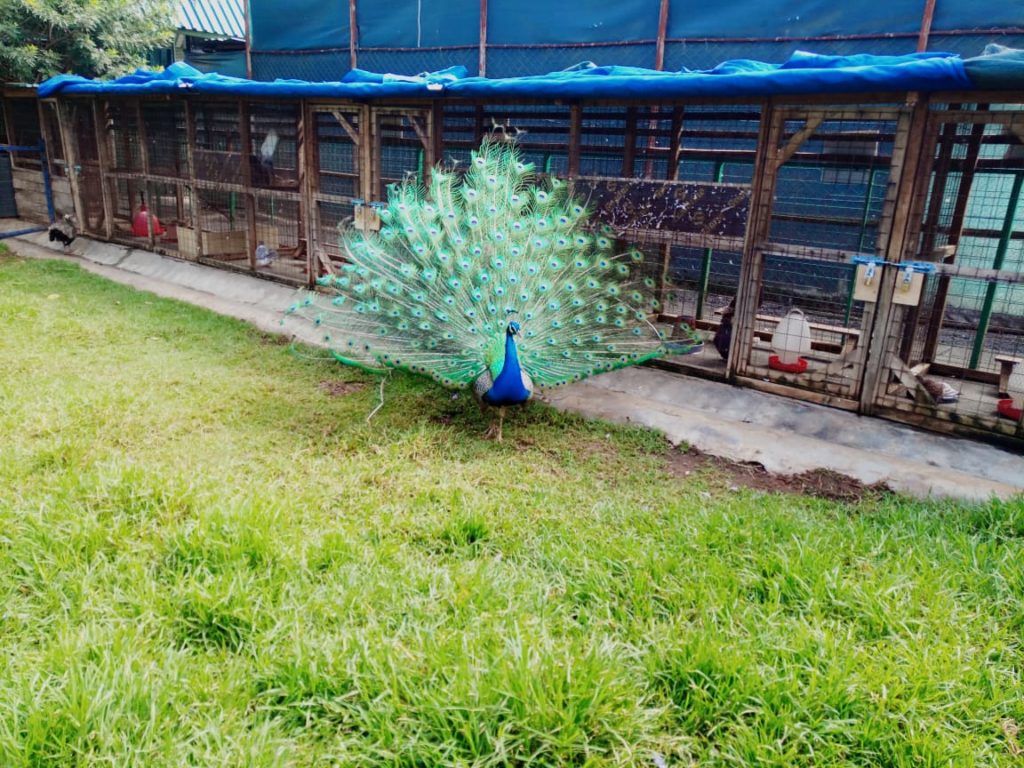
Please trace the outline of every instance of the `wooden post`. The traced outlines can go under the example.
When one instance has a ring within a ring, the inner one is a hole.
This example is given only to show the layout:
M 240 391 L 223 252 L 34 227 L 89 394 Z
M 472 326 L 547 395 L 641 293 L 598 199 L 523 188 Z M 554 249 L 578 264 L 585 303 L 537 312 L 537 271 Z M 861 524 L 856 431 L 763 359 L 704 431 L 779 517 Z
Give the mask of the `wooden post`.
M 376 124 L 376 112 L 368 105 L 364 105 L 360 112 L 361 129 L 360 134 L 360 143 L 358 147 L 360 167 L 361 194 L 362 199 L 368 202 L 376 199 L 377 195 L 375 190 L 378 173 L 374 165 L 374 159 L 379 156 L 379 152 L 374 152 L 374 146 L 379 136 L 379 131 Z
M 109 240 L 113 238 L 114 217 L 114 208 L 107 179 L 107 174 L 110 168 L 110 146 L 107 134 L 105 120 L 101 114 L 104 110 L 105 101 L 95 100 L 90 100 L 89 105 L 92 116 L 96 142 L 100 190 L 104 215 L 104 231 L 106 239 Z
M 890 182 L 891 196 L 887 194 L 887 203 L 891 200 L 891 216 L 887 241 L 879 244 L 879 250 L 884 249 L 884 259 L 891 263 L 899 262 L 907 244 L 907 233 L 912 227 L 912 211 L 917 193 L 925 194 L 918 189 L 921 177 L 919 169 L 925 142 L 925 133 L 928 128 L 928 100 L 921 99 L 909 110 L 902 113 L 898 121 L 891 164 Z M 893 295 L 897 270 L 888 269 L 881 283 L 874 324 L 866 341 L 863 335 L 861 341 L 868 344 L 859 412 L 870 415 L 874 410 L 876 399 L 885 386 L 888 369 L 890 333 L 894 312 Z M 930 160 L 931 149 L 926 156 Z
M 985 123 L 976 123 L 972 128 L 957 191 L 957 196 L 949 227 L 948 244 L 958 246 L 965 220 L 968 201 L 972 187 L 980 152 L 981 143 L 985 130 Z M 938 280 L 932 313 L 924 345 L 922 357 L 923 361 L 931 361 L 935 355 L 949 293 L 950 279 L 949 275 L 941 275 Z M 956 259 L 955 253 L 945 263 L 953 263 Z M 978 105 L 978 110 L 987 109 L 989 105 Z M 955 123 L 948 126 L 955 131 Z
M 243 0 L 244 8 L 245 57 L 246 65 L 246 77 L 251 80 L 253 78 L 252 59 L 252 36 L 251 9 L 250 0 Z
M 678 161 L 680 150 L 683 115 L 683 106 L 677 106 L 673 108 L 670 131 L 671 133 L 668 159 L 666 171 L 666 179 L 670 181 L 678 180 Z M 672 251 L 672 243 L 666 243 L 661 246 L 662 263 L 659 284 L 659 299 L 664 309 L 668 296 Z M 699 319 L 700 312 L 698 308 L 694 319 Z M 697 306 L 701 304 L 699 296 Z
M 488 0 L 480 0 L 480 16 L 479 39 L 479 53 L 478 74 L 482 77 L 486 77 L 486 58 L 487 36 L 488 10 Z
M 582 108 L 579 103 L 574 103 L 570 107 L 569 145 L 568 150 L 568 174 L 569 178 L 574 178 L 579 175 L 582 123 Z
M 637 114 L 636 106 L 631 106 L 626 108 L 625 117 L 624 138 L 622 176 L 625 178 L 631 178 L 634 174 L 636 142 Z
M 251 140 L 251 128 L 249 108 L 248 102 L 243 99 L 238 102 L 239 120 L 239 138 L 243 186 L 247 189 L 243 194 L 246 219 L 246 226 L 247 256 L 250 269 L 256 270 L 255 251 L 258 242 L 256 228 L 256 209 L 255 198 L 252 186 L 252 178 L 250 157 L 252 153 Z
M 147 228 L 147 238 L 150 249 L 155 248 L 155 234 L 153 226 L 153 219 L 154 213 L 150 209 L 153 204 L 153 198 L 152 193 L 153 187 L 149 180 L 151 166 L 149 152 L 148 138 L 144 118 L 141 107 L 141 100 L 135 98 L 133 101 L 137 124 L 137 132 L 142 171 L 145 178 L 143 182 L 144 196 L 144 203 L 147 210 L 146 222 Z
M 731 379 L 744 371 L 749 361 L 748 353 L 754 338 L 763 269 L 763 256 L 761 250 L 769 231 L 772 194 L 777 171 L 776 150 L 784 123 L 784 116 L 776 112 L 773 101 L 765 98 L 762 102 L 761 116 L 753 171 L 751 203 L 745 235 L 734 319 L 733 333 L 726 366 L 727 377 Z
M 660 71 L 664 69 L 665 44 L 667 33 L 667 29 L 669 14 L 669 0 L 661 0 L 659 10 L 659 16 L 655 55 L 655 69 Z
M 79 167 L 77 145 L 74 140 L 74 135 L 65 118 L 64 110 L 57 108 L 58 126 L 64 146 L 65 160 L 69 185 L 71 190 L 75 216 L 79 225 L 84 227 L 86 223 L 84 213 L 86 209 L 81 197 L 82 192 L 78 182 Z M 46 157 L 43 162 L 49 162 L 49 152 Z
M 424 184 L 428 189 L 431 180 L 433 169 L 442 162 L 443 154 L 443 143 L 444 107 L 441 100 L 433 100 L 428 120 L 429 150 L 425 167 L 425 175 Z
M 925 0 L 925 4 L 923 12 L 922 21 L 916 48 L 918 52 L 926 51 L 935 10 L 936 4 L 936 0 Z
M 194 157 L 194 151 L 197 139 L 196 134 L 194 110 L 190 98 L 184 99 L 186 131 L 186 158 L 187 172 L 190 190 L 191 218 L 195 235 L 196 255 L 197 259 L 204 255 L 203 229 L 201 205 L 196 184 L 196 175 Z
M 350 69 L 356 69 L 358 61 L 358 31 L 357 8 L 357 0 L 349 0 L 349 14 L 350 36 L 349 53 L 350 51 Z
M 316 213 L 316 204 L 313 198 L 317 166 L 314 155 L 316 140 L 316 122 L 314 114 L 306 101 L 300 101 L 299 106 L 299 114 L 297 130 L 297 144 L 298 178 L 300 194 L 299 213 L 303 228 L 306 243 L 307 281 L 311 287 L 319 273 L 317 254 L 319 247 L 318 234 L 314 225 Z

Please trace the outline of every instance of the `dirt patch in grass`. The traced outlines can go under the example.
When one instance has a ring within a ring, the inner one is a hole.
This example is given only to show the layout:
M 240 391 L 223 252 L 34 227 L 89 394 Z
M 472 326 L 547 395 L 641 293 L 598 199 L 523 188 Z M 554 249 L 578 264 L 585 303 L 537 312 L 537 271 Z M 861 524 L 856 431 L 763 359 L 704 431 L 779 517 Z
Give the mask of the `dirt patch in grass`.
M 339 381 L 335 380 L 324 380 L 319 383 L 319 389 L 332 397 L 342 397 L 363 390 L 366 386 L 364 383 Z
M 855 502 L 865 497 L 886 494 L 893 492 L 883 483 L 867 485 L 855 479 L 827 469 L 817 469 L 794 475 L 785 475 L 768 472 L 760 463 L 738 462 L 708 455 L 692 447 L 686 451 L 673 450 L 667 456 L 667 470 L 673 474 L 682 477 L 688 477 L 703 471 L 718 484 L 723 484 L 730 490 L 747 488 L 768 492 L 781 492 L 798 494 L 839 501 Z

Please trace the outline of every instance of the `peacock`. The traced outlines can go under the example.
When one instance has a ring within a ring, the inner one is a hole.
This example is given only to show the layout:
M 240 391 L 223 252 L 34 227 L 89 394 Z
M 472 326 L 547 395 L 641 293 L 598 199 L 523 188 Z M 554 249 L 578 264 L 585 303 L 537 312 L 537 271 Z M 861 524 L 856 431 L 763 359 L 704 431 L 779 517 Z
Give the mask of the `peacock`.
M 570 196 L 566 183 L 552 176 L 540 181 L 513 143 L 487 141 L 472 154 L 466 171 L 441 166 L 433 170 L 426 189 L 411 181 L 389 188 L 388 203 L 379 209 L 380 232 L 342 231 L 339 244 L 347 261 L 337 272 L 317 279 L 321 290 L 306 293 L 286 311 L 316 324 L 337 361 L 375 371 L 395 368 L 430 377 L 448 389 L 470 389 L 482 407 L 498 409 L 487 435 L 501 441 L 506 408 L 529 402 L 538 389 L 578 381 L 590 375 L 650 360 L 668 352 L 664 337 L 650 319 L 659 309 L 654 280 L 641 274 L 643 256 L 637 252 L 615 253 L 612 229 L 594 224 L 585 203 Z M 674 355 L 689 342 L 699 343 L 690 331 L 683 343 L 673 338 Z

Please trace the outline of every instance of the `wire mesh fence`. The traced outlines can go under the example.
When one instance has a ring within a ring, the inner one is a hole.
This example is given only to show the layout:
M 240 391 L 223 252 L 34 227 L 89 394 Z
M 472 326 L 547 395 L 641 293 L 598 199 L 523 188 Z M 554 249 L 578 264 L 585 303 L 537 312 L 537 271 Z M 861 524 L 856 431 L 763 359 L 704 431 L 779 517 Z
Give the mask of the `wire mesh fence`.
M 1021 426 L 999 409 L 1010 397 L 1006 380 L 1024 357 L 1024 213 L 1019 205 L 1024 183 L 1024 147 L 1005 106 L 983 104 L 964 111 L 961 104 L 933 111 L 927 173 L 927 197 L 922 200 L 921 226 L 904 255 L 908 262 L 925 262 L 932 270 L 920 276 L 920 299 L 911 304 L 895 306 L 886 341 L 890 372 L 878 397 L 881 405 L 931 418 L 962 422 L 1001 432 L 1021 433 Z M 908 281 L 897 279 L 897 295 Z
M 665 38 L 662 68 L 667 71 L 710 70 L 729 60 L 748 59 L 776 63 L 784 62 L 797 50 L 832 55 L 858 54 L 899 55 L 915 52 L 918 42 L 917 30 L 873 34 L 838 34 L 785 38 L 712 38 Z M 589 62 L 602 66 L 614 65 L 652 69 L 658 68 L 658 47 L 655 39 L 556 44 L 485 44 L 483 53 L 488 78 L 501 78 L 543 74 L 564 70 Z M 469 75 L 479 75 L 480 45 L 418 47 L 356 47 L 356 66 L 369 71 L 411 76 L 458 66 L 465 67 Z M 311 51 L 252 51 L 253 78 L 261 80 L 288 78 L 327 82 L 340 80 L 352 67 L 352 50 L 340 47 Z M 1024 36 L 1015 31 L 985 30 L 935 30 L 930 35 L 927 50 L 959 54 L 965 57 L 980 55 L 987 44 L 995 43 L 1011 47 L 1024 47 Z

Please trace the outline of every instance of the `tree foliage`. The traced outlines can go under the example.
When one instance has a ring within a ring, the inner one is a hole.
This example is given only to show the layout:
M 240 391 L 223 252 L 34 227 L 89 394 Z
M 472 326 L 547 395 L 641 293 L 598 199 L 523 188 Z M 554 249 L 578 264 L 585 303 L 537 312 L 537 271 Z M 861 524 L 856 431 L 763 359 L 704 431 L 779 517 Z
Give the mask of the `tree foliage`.
M 167 0 L 13 0 L 0 0 L 0 82 L 35 82 L 61 72 L 73 73 L 91 77 L 120 75 L 145 63 L 145 54 L 152 49 L 170 45 L 173 39 L 172 7 Z

